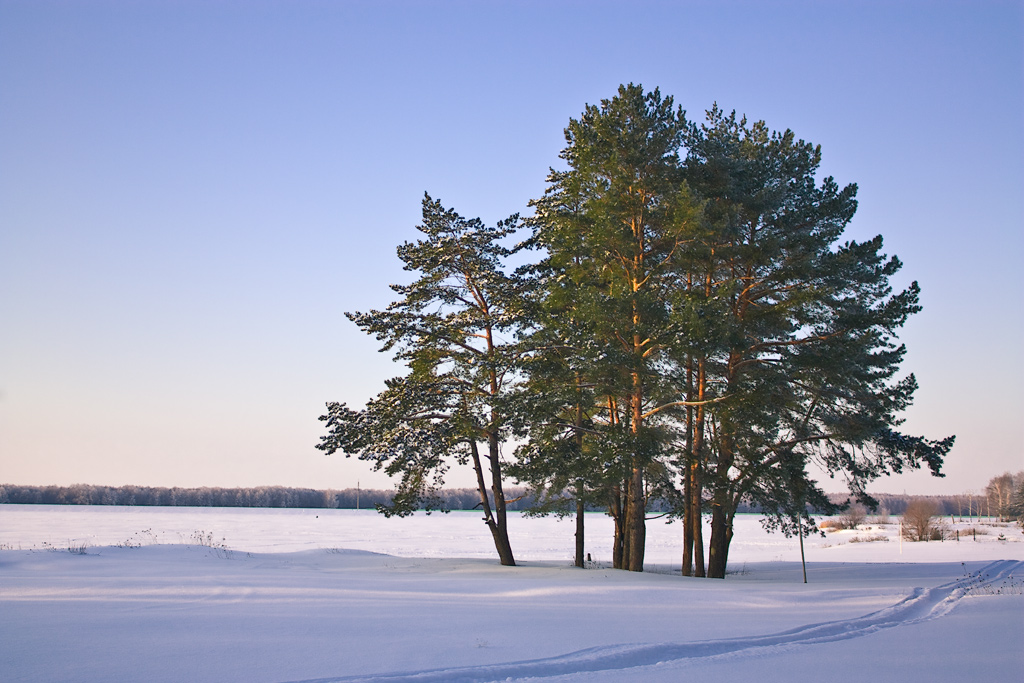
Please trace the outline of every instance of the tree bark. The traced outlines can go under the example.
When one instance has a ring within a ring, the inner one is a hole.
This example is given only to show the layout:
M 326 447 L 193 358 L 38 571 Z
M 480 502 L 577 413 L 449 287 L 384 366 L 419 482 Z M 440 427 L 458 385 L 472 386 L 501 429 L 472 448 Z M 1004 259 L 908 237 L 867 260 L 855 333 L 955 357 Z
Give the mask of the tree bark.
M 691 530 L 690 532 L 693 537 L 693 560 L 695 567 L 694 577 L 706 577 L 702 527 L 702 511 L 701 507 L 703 489 L 700 479 L 700 464 L 699 460 L 693 463 L 690 475 L 692 479 L 691 488 L 691 498 L 689 502 L 690 507 L 689 511 L 690 515 Z
M 644 393 L 642 380 L 638 372 L 633 372 L 633 390 L 629 400 L 630 422 L 630 430 L 633 438 L 632 467 L 631 474 L 627 484 L 627 501 L 626 518 L 629 549 L 626 558 L 626 568 L 630 571 L 643 572 L 645 541 L 646 502 L 644 492 L 644 454 L 639 452 L 642 420 L 642 402 Z M 642 345 L 638 335 L 634 335 L 634 352 L 641 351 Z
M 577 491 L 576 508 L 575 554 L 575 566 L 582 568 L 585 566 L 584 557 L 585 546 L 584 541 L 584 502 Z
M 624 508 L 622 500 L 621 487 L 615 487 L 612 492 L 611 500 L 609 506 L 609 513 L 612 517 L 614 522 L 614 529 L 612 555 L 613 568 L 618 569 L 624 569 L 625 544 L 625 529 Z
M 733 537 L 732 519 L 733 515 L 722 505 L 716 501 L 712 506 L 711 539 L 709 546 L 708 577 L 713 578 L 725 578 L 729 546 Z
M 693 556 L 694 540 L 692 520 L 692 508 L 691 504 L 692 496 L 692 483 L 690 473 L 691 464 L 687 461 L 686 470 L 684 477 L 684 504 L 683 537 L 683 550 L 681 572 L 683 576 L 693 576 Z
M 683 552 L 681 570 L 682 576 L 693 576 L 693 559 L 694 539 L 692 519 L 692 483 L 691 472 L 693 460 L 692 447 L 694 435 L 694 407 L 688 405 L 685 410 L 686 416 L 686 438 L 687 450 L 683 480 L 684 515 L 683 522 Z M 691 356 L 687 362 L 687 382 L 686 397 L 687 401 L 692 401 L 694 394 L 693 361 Z
M 485 482 L 479 450 L 476 442 L 470 441 L 470 449 L 472 462 L 477 479 L 477 487 L 481 503 L 481 509 L 484 515 L 484 520 L 493 536 L 495 532 L 496 526 L 487 493 L 487 487 Z M 495 537 L 496 546 L 497 544 L 497 538 Z
M 702 502 L 703 490 L 701 478 L 705 431 L 705 405 L 698 405 L 696 409 L 688 408 L 688 416 L 693 422 L 687 429 L 691 436 L 689 443 L 690 451 L 684 485 L 686 510 L 684 516 L 684 575 L 705 576 L 705 567 L 702 531 Z M 706 376 L 705 360 L 698 361 L 696 388 L 696 397 L 699 402 L 705 400 Z
M 693 537 L 694 553 L 695 577 L 705 577 L 705 564 L 702 529 L 702 508 L 703 488 L 701 477 L 703 467 L 705 428 L 705 405 L 697 405 L 696 411 L 692 458 L 690 471 L 691 485 L 691 498 L 689 499 L 691 532 Z M 702 358 L 698 365 L 697 400 L 703 402 L 706 397 L 706 361 Z
M 627 534 L 626 538 L 627 542 L 626 568 L 630 571 L 643 572 L 645 541 L 645 519 L 646 509 L 643 492 L 643 467 L 634 467 L 628 483 L 627 514 L 626 513 Z
M 501 564 L 507 566 L 516 566 L 508 536 L 506 506 L 502 483 L 500 456 L 498 439 L 496 433 L 492 432 L 489 435 L 489 455 L 491 467 L 492 483 L 491 487 L 494 500 L 496 526 L 494 530 L 495 541 Z
M 576 518 L 575 547 L 575 566 L 582 568 L 585 566 L 584 559 L 585 546 L 584 541 L 584 517 L 585 507 L 583 498 L 584 494 L 584 485 L 582 480 L 578 480 L 576 487 Z M 583 434 L 582 430 L 583 416 L 581 381 L 580 375 L 577 371 L 576 377 L 577 393 L 577 402 L 575 420 L 575 440 L 578 455 L 582 458 L 583 450 Z
M 484 521 L 492 535 L 501 564 L 513 566 L 515 565 L 507 535 L 507 527 L 504 523 L 500 524 L 492 511 L 487 492 L 488 488 L 485 482 L 479 450 L 476 442 L 470 441 L 471 457 L 474 469 L 477 476 L 477 486 L 481 501 L 481 507 L 484 514 Z M 504 507 L 504 499 L 503 494 L 500 498 L 502 509 Z M 495 496 L 495 502 L 497 508 L 499 497 Z M 500 517 L 504 518 L 504 509 Z
M 728 550 L 732 535 L 732 520 L 735 510 L 729 484 L 729 472 L 735 458 L 729 438 L 722 438 L 719 449 L 719 459 L 714 480 L 714 490 L 712 504 L 711 537 L 709 545 L 708 570 L 707 575 L 711 578 L 725 578 Z

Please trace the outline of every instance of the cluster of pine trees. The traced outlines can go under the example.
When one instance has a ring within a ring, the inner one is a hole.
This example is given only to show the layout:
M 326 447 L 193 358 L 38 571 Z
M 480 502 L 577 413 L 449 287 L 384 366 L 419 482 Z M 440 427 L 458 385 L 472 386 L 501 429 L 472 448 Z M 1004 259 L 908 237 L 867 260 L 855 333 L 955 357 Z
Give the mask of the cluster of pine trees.
M 414 282 L 392 286 L 399 298 L 385 310 L 346 314 L 408 367 L 360 410 L 329 402 L 320 450 L 356 455 L 400 480 L 386 514 L 406 514 L 421 506 L 432 507 L 449 467 L 468 465 L 475 471 L 482 512 L 503 565 L 516 563 L 508 538 L 506 484 L 514 479 L 536 491 L 539 511 L 571 506 L 601 505 L 615 520 L 613 563 L 618 568 L 643 571 L 646 521 L 652 500 L 669 500 L 684 529 L 683 573 L 724 578 L 735 513 L 747 502 L 763 510 L 768 524 L 788 534 L 814 528 L 808 510 L 837 510 L 815 480 L 815 472 L 845 478 L 855 499 L 873 505 L 865 485 L 882 474 L 927 465 L 936 476 L 954 440 L 905 435 L 896 430 L 917 386 L 913 376 L 897 376 L 905 351 L 896 332 L 919 307 L 917 283 L 895 293 L 889 281 L 902 265 L 882 252 L 882 239 L 840 241 L 856 209 L 856 186 L 816 180 L 821 148 L 712 107 L 702 123 L 691 122 L 669 97 L 630 84 L 568 123 L 562 170 L 551 170 L 545 195 L 532 203 L 532 218 L 514 216 L 491 227 L 424 197 L 420 240 L 399 245 L 398 255 Z M 584 529 L 577 514 L 577 563 L 582 564 Z M 529 265 L 512 271 L 507 261 L 535 253 Z M 710 516 L 711 538 L 703 539 L 701 517 Z

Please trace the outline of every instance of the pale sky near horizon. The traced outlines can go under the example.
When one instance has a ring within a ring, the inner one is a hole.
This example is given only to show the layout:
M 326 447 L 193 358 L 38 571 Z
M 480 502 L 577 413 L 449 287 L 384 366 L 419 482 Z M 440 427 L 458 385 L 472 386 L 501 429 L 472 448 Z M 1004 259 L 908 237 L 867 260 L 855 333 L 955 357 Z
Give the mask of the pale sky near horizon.
M 464 215 L 492 222 L 528 208 L 564 143 L 562 128 L 588 104 L 613 96 L 620 82 L 659 88 L 698 119 L 713 102 L 823 146 L 822 174 L 859 186 L 860 207 L 848 233 L 854 239 L 883 234 L 887 251 L 905 262 L 897 284 L 920 281 L 924 310 L 905 327 L 906 371 L 915 373 L 921 386 L 904 427 L 909 433 L 959 438 L 940 480 L 921 473 L 880 480 L 873 492 L 951 493 L 980 488 L 995 474 L 1024 469 L 1021 275 L 1024 233 L 1024 5 L 1018 2 L 198 2 L 0 2 L 0 483 L 180 486 L 391 486 L 365 464 L 316 451 L 325 401 L 360 405 L 400 371 L 342 313 L 383 307 L 392 299 L 387 284 L 405 279 L 394 248 L 415 233 L 424 190 Z M 449 483 L 470 485 L 463 472 Z

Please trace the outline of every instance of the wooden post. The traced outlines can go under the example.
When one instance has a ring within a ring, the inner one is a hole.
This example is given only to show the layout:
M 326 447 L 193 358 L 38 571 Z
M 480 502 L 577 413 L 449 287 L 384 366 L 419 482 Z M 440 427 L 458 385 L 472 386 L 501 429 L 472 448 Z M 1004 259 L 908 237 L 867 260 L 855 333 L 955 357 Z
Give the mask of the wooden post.
M 807 577 L 805 557 L 804 548 L 803 538 L 802 521 L 802 516 L 799 520 L 799 540 L 800 544 L 801 558 L 803 573 L 803 583 L 807 584 Z

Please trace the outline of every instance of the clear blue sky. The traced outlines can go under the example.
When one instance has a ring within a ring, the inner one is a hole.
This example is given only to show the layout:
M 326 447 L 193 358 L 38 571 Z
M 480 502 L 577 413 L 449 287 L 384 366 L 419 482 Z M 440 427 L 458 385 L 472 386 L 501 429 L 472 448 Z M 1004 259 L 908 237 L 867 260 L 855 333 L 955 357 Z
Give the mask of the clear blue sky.
M 196 2 L 0 2 L 0 482 L 239 486 L 270 484 L 319 487 L 388 486 L 364 464 L 315 451 L 326 400 L 360 405 L 399 371 L 342 313 L 384 306 L 391 300 L 388 284 L 403 279 L 394 246 L 414 236 L 424 190 L 465 215 L 493 221 L 522 210 L 543 192 L 547 167 L 557 164 L 566 122 L 628 81 L 662 89 L 696 117 L 714 102 L 823 146 L 823 172 L 860 186 L 860 207 L 849 236 L 885 235 L 887 249 L 906 263 L 899 283 L 921 282 L 924 310 L 906 327 L 907 371 L 917 374 L 921 391 L 904 427 L 935 438 L 958 434 L 943 481 L 918 474 L 881 481 L 873 490 L 920 493 L 978 490 L 996 473 L 1024 468 L 1021 275 L 1024 237 L 1024 6 L 1019 2 Z

